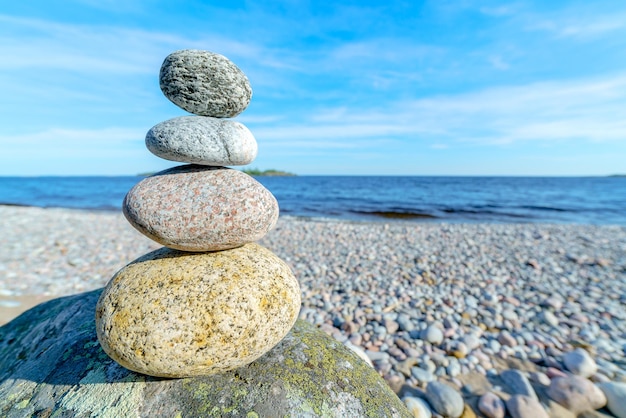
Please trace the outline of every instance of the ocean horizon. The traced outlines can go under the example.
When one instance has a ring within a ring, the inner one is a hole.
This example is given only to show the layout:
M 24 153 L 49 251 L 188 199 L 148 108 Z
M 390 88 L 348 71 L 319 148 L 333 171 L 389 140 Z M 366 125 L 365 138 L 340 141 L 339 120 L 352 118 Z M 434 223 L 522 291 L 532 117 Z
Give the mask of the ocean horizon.
M 323 175 L 299 175 L 295 176 L 260 176 L 254 177 L 276 196 L 283 216 L 359 221 L 388 221 L 474 223 L 565 223 L 626 225 L 626 178 L 619 175 L 597 176 L 465 176 Z M 0 204 L 78 209 L 115 211 L 120 209 L 125 193 L 146 176 L 0 176 Z

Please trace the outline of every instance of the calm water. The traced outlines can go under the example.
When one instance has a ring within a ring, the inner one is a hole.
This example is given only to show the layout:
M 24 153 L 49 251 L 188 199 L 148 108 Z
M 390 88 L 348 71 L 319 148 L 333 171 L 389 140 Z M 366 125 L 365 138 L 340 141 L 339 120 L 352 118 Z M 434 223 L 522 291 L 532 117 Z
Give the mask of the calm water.
M 626 178 L 604 177 L 557 178 L 553 177 L 436 177 L 390 176 L 300 176 L 296 177 L 257 177 L 277 198 L 283 215 L 358 220 L 398 220 L 422 222 L 546 222 L 626 225 Z M 0 177 L 0 203 L 49 207 L 82 208 L 102 210 L 118 210 L 127 191 L 143 177 Z

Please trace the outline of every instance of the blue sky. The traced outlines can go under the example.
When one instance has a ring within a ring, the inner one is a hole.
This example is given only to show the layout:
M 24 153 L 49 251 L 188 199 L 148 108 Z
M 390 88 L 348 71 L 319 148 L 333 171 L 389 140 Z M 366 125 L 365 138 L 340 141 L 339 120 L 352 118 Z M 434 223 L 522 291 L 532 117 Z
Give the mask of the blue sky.
M 159 121 L 186 114 L 161 95 L 157 76 L 163 59 L 172 51 L 188 48 L 205 49 L 226 55 L 248 75 L 254 92 L 250 107 L 236 119 L 248 126 L 259 143 L 259 155 L 250 167 L 282 169 L 300 174 L 498 175 L 601 175 L 626 172 L 626 10 L 623 1 L 445 1 L 254 1 L 62 0 L 2 1 L 0 16 L 0 175 L 122 175 L 163 169 L 176 164 L 154 157 L 144 146 L 145 133 Z

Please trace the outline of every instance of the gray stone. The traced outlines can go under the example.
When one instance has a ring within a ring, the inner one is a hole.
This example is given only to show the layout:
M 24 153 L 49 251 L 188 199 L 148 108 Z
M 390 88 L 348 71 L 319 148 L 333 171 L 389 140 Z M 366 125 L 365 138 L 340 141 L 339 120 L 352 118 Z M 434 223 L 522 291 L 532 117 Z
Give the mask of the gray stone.
M 214 166 L 222 166 L 245 165 L 250 163 L 256 158 L 258 149 L 256 140 L 250 131 L 242 124 L 234 120 L 197 116 L 182 116 L 159 123 L 149 130 L 145 139 L 146 146 L 154 155 L 167 160 L 195 164 Z
M 580 376 L 555 377 L 548 388 L 547 393 L 550 398 L 572 412 L 576 414 L 589 410 L 593 410 L 601 408 L 607 403 L 607 399 L 603 392 L 597 386 L 587 379 Z
M 419 367 L 412 367 L 411 372 L 412 376 L 416 378 L 420 383 L 427 383 L 432 381 L 435 379 L 433 375 L 430 371 L 423 369 Z
M 444 336 L 442 331 L 439 327 L 434 324 L 428 326 L 425 330 L 422 331 L 421 335 L 421 339 L 429 342 L 432 344 L 436 345 L 440 344 L 443 340 Z
M 129 222 L 138 230 L 149 238 L 165 246 L 183 251 L 202 252 L 228 249 L 259 240 L 276 224 L 279 213 L 278 203 L 272 194 L 254 178 L 240 171 L 228 168 L 191 165 L 184 165 L 162 171 L 142 180 L 129 191 L 123 203 L 123 212 Z
M 607 407 L 617 418 L 626 418 L 626 383 L 618 382 L 599 383 L 598 386 L 606 396 L 607 400 Z
M 94 312 L 101 290 L 53 300 L 32 309 L 0 328 L 0 416 L 13 417 L 48 416 L 73 417 L 139 417 L 258 416 L 411 417 L 406 407 L 374 370 L 341 344 L 304 321 L 298 321 L 290 332 L 276 347 L 248 366 L 215 375 L 181 379 L 157 379 L 129 371 L 110 359 L 102 350 L 96 338 Z
M 514 395 L 506 402 L 506 406 L 510 415 L 514 418 L 549 418 L 548 414 L 539 401 L 530 397 L 522 395 Z
M 510 388 L 512 394 L 517 394 L 527 396 L 532 398 L 538 400 L 537 394 L 535 392 L 527 377 L 523 373 L 518 370 L 512 369 L 502 371 L 500 374 L 500 376 L 505 384 Z
M 488 418 L 504 418 L 506 410 L 504 403 L 497 395 L 492 392 L 488 392 L 481 396 L 478 402 L 478 409 Z
M 577 347 L 575 350 L 565 353 L 563 357 L 563 361 L 568 370 L 569 370 L 574 374 L 587 378 L 596 373 L 598 369 L 596 363 L 586 350 Z
M 248 105 L 252 96 L 252 90 L 246 76 L 237 66 L 224 56 L 203 50 L 181 50 L 168 55 L 161 66 L 159 79 L 161 90 L 168 99 L 181 108 L 196 115 L 216 117 L 233 117 L 244 111 Z
M 426 396 L 428 401 L 435 411 L 446 418 L 458 418 L 462 415 L 464 408 L 464 402 L 460 393 L 451 387 L 443 383 L 436 381 L 431 381 L 426 388 Z
M 234 369 L 250 363 L 272 348 L 285 336 L 296 321 L 300 308 L 300 287 L 289 266 L 269 250 L 253 242 L 234 249 L 202 253 L 190 253 L 164 248 L 144 255 L 118 271 L 105 288 L 96 308 L 96 328 L 99 340 L 105 352 L 124 367 L 140 373 L 162 377 L 186 377 L 212 374 Z

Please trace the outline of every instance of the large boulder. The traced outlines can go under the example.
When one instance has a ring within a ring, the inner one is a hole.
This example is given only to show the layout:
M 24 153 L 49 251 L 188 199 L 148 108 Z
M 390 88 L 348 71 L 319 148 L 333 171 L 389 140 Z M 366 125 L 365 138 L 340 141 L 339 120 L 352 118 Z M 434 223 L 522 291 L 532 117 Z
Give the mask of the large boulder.
M 50 301 L 32 309 L 0 328 L 0 417 L 44 416 L 81 417 L 141 417 L 166 416 L 170 417 L 223 416 L 333 416 L 410 417 L 408 410 L 375 371 L 350 350 L 307 323 L 300 320 L 278 345 L 256 361 L 246 366 L 232 371 L 209 376 L 180 379 L 155 378 L 135 373 L 120 366 L 105 354 L 97 340 L 94 319 L 95 306 L 102 289 Z

